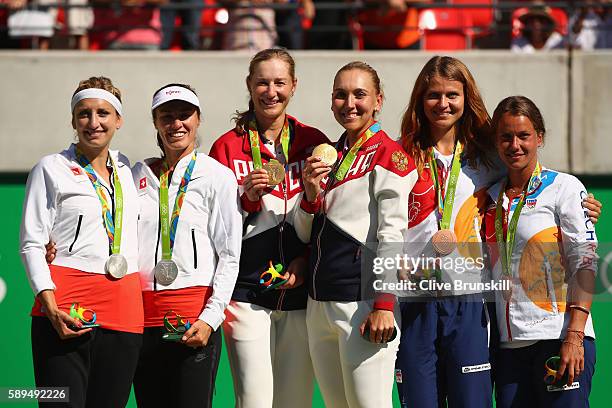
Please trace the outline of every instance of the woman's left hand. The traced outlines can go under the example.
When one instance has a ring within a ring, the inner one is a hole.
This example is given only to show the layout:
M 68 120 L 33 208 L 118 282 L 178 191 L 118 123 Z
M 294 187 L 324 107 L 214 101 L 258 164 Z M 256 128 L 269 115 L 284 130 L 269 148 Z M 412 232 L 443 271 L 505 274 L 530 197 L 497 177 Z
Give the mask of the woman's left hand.
M 362 323 L 359 329 L 362 336 L 363 336 L 366 327 L 369 327 L 369 341 L 375 343 L 384 343 L 388 342 L 392 335 L 395 328 L 394 312 L 386 310 L 373 310 Z
M 581 374 L 584 369 L 584 348 L 577 345 L 582 344 L 582 342 L 579 336 L 574 333 L 569 332 L 566 337 L 561 346 L 559 354 L 560 356 L 560 364 L 559 369 L 557 372 L 557 380 L 563 376 L 567 369 L 568 375 L 568 379 L 567 386 L 571 385 L 577 377 Z
M 601 215 L 602 203 L 594 198 L 593 194 L 589 193 L 587 197 L 583 200 L 583 204 L 584 208 L 588 211 L 588 215 L 593 224 L 596 224 Z
M 209 338 L 213 331 L 212 327 L 203 321 L 199 319 L 197 319 L 190 328 L 186 331 L 181 340 L 186 345 L 195 348 L 207 346 Z
M 302 256 L 298 256 L 291 262 L 286 272 L 283 277 L 284 279 L 288 279 L 287 282 L 280 286 L 278 289 L 292 289 L 298 287 L 303 284 L 306 270 L 307 266 L 307 260 Z

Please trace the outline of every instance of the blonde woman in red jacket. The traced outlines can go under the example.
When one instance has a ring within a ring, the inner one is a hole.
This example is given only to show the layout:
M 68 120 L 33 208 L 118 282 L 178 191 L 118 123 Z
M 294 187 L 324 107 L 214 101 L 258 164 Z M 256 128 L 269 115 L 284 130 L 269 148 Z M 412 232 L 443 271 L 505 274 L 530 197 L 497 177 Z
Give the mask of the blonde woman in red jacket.
M 315 171 L 319 181 L 329 168 L 317 160 L 306 162 L 315 146 L 327 142 L 327 138 L 318 130 L 300 122 L 285 112 L 296 88 L 295 64 L 289 53 L 280 49 L 267 49 L 256 54 L 251 61 L 246 82 L 250 96 L 249 110 L 237 114 L 235 128 L 220 137 L 213 145 L 210 155 L 231 169 L 238 180 L 244 224 L 239 274 L 231 302 L 227 309 L 224 331 L 234 382 L 237 407 L 269 408 L 274 407 L 311 407 L 313 387 L 313 373 L 308 348 L 305 318 L 307 291 L 303 284 L 307 263 L 305 255 L 312 219 L 309 202 L 305 195 L 302 173 L 305 167 Z M 268 289 L 260 283 L 261 274 L 272 266 L 281 265 L 283 277 L 288 282 L 274 289 Z M 317 181 L 307 185 L 312 202 L 316 197 Z

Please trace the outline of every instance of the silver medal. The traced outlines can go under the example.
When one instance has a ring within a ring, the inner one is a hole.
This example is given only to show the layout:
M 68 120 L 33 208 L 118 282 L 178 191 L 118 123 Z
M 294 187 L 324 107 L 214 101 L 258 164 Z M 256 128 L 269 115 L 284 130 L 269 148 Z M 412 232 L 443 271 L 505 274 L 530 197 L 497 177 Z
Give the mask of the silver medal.
M 118 254 L 112 254 L 108 259 L 105 264 L 105 272 L 110 275 L 114 278 L 119 279 L 123 278 L 127 273 L 128 266 L 126 258 L 122 255 L 117 253 Z
M 175 262 L 171 260 L 160 260 L 157 264 L 153 269 L 155 277 L 157 281 L 160 285 L 167 286 L 174 282 L 178 275 L 178 268 Z

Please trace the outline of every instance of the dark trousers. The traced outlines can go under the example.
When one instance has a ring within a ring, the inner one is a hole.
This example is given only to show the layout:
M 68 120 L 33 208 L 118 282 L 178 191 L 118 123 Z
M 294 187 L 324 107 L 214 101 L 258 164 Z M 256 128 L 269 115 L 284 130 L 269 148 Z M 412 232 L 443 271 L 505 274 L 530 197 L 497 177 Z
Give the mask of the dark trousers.
M 276 10 L 275 17 L 278 35 L 278 45 L 290 49 L 300 49 L 304 48 L 304 34 L 301 23 L 301 17 L 297 10 Z
M 195 8 L 193 9 L 176 10 L 174 9 L 162 9 L 160 13 L 160 18 L 162 29 L 162 36 L 161 49 L 166 50 L 170 48 L 174 36 L 175 24 L 175 19 L 178 14 L 181 18 L 181 30 L 179 34 L 181 41 L 181 47 L 185 50 L 200 50 L 200 38 L 201 18 L 202 10 Z M 202 0 L 170 0 L 169 5 L 186 3 L 194 6 L 198 6 L 202 4 Z
M 480 295 L 467 295 L 444 298 L 427 302 L 409 302 L 401 304 L 402 316 L 401 341 L 396 363 L 396 376 L 400 401 L 403 407 L 434 408 L 448 406 L 452 408 L 488 408 L 492 406 L 492 391 L 491 364 L 489 348 L 490 339 L 488 310 Z
M 222 344 L 220 330 L 213 332 L 206 347 L 194 349 L 179 342 L 164 342 L 161 337 L 165 330 L 161 327 L 145 328 L 143 339 L 143 345 L 134 381 L 134 391 L 139 408 L 153 407 L 194 408 L 201 408 L 212 407 L 212 399 Z
M 501 408 L 536 407 L 547 408 L 588 408 L 592 379 L 595 369 L 595 343 L 592 338 L 584 338 L 584 370 L 574 381 L 573 386 L 568 388 L 548 386 L 543 381 L 545 373 L 544 363 L 550 357 L 560 354 L 561 340 L 546 340 L 540 341 L 530 346 L 513 349 L 498 349 L 496 360 L 497 365 L 495 374 L 496 394 L 496 407 Z
M 44 402 L 43 407 L 125 407 L 128 401 L 142 341 L 142 335 L 98 328 L 89 333 L 77 338 L 62 340 L 46 317 L 33 317 L 31 327 L 32 349 L 36 387 L 69 387 L 69 403 Z
M 345 9 L 330 10 L 332 9 L 322 10 L 317 9 L 313 22 L 312 28 L 308 33 L 308 49 L 353 49 L 352 38 L 348 24 L 349 11 Z M 329 0 L 314 0 L 315 6 L 319 2 L 329 2 Z M 337 1 L 341 6 L 344 2 Z

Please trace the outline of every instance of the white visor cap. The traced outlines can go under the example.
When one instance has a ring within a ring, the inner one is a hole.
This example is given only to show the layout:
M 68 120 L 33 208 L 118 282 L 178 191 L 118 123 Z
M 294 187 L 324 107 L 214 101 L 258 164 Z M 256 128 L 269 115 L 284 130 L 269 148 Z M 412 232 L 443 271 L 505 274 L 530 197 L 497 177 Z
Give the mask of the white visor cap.
M 167 102 L 174 100 L 181 100 L 189 103 L 195 106 L 201 110 L 199 100 L 195 93 L 188 89 L 180 86 L 171 86 L 162 89 L 155 94 L 153 98 L 151 110 L 154 110 L 161 105 Z

